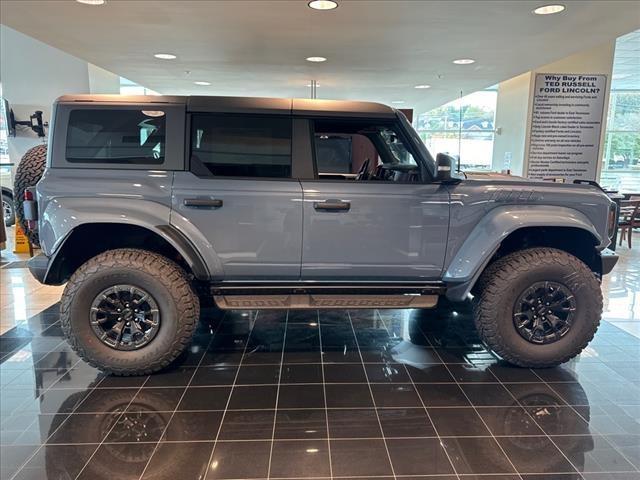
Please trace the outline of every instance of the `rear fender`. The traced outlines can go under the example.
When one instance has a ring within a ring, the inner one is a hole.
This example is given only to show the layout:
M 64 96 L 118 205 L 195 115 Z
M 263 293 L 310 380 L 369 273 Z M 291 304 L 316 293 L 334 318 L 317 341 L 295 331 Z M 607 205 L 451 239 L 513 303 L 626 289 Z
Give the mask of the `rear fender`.
M 39 230 L 43 252 L 49 257 L 54 257 L 74 229 L 82 225 L 107 223 L 130 225 L 144 228 L 158 235 L 172 246 L 191 266 L 197 278 L 207 280 L 213 275 L 222 275 L 222 266 L 214 251 L 205 239 L 189 237 L 179 230 L 170 225 L 171 208 L 161 203 L 137 199 L 133 201 L 126 198 L 110 198 L 80 197 L 62 198 L 52 198 L 46 205 L 45 211 L 40 214 Z M 202 251 L 200 246 L 205 242 L 209 248 Z M 207 252 L 206 257 L 199 252 Z

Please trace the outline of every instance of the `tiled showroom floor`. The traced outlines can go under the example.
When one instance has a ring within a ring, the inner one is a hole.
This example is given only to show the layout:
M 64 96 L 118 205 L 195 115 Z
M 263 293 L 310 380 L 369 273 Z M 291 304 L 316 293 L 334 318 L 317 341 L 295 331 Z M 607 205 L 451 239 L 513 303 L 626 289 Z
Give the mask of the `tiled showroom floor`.
M 605 319 L 593 342 L 580 357 L 558 368 L 542 370 L 512 368 L 499 361 L 479 343 L 465 306 L 443 315 L 416 311 L 290 311 L 204 312 L 202 325 L 190 350 L 173 369 L 147 377 L 128 378 L 106 377 L 77 358 L 62 338 L 56 303 L 36 314 L 30 314 L 41 300 L 23 268 L 0 269 L 3 290 L 2 316 L 9 329 L 0 337 L 1 425 L 1 479 L 243 479 L 247 478 L 470 479 L 496 480 L 531 479 L 639 480 L 640 476 L 640 247 L 632 251 L 622 248 L 623 261 L 605 283 Z

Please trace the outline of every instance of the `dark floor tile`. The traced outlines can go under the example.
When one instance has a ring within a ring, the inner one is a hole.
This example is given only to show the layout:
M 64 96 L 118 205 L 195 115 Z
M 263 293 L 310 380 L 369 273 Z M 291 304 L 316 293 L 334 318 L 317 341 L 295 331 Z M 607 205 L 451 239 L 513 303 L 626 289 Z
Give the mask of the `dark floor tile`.
M 539 381 L 541 380 L 547 382 L 577 382 L 582 379 L 588 380 L 588 376 L 582 376 L 583 369 L 579 372 L 575 371 L 570 368 L 570 363 L 553 368 L 549 368 L 533 369 L 530 371 L 534 372 L 538 379 L 532 381 Z M 607 369 L 610 373 L 614 373 L 603 364 L 588 364 L 591 365 Z
M 298 363 L 321 363 L 322 359 L 321 354 L 319 347 L 317 349 L 311 350 L 300 349 L 300 350 L 293 349 L 289 350 L 285 350 L 283 358 L 283 362 L 291 364 Z
M 416 388 L 425 406 L 430 407 L 455 406 L 470 406 L 470 404 L 463 392 L 458 385 L 452 384 L 416 384 Z
M 518 404 L 516 401 L 511 395 L 508 390 L 498 383 L 487 384 L 475 383 L 470 384 L 462 384 L 460 386 L 471 402 L 475 406 L 509 406 Z
M 228 408 L 231 409 L 274 409 L 276 402 L 277 386 L 237 386 L 232 389 L 231 397 Z
M 243 365 L 240 368 L 236 381 L 236 385 L 256 385 L 260 384 L 269 385 L 277 384 L 279 379 L 280 365 L 262 365 L 258 366 L 254 365 L 248 366 Z
M 456 382 L 464 383 L 485 382 L 495 382 L 496 379 L 489 369 L 490 364 L 470 365 L 472 364 L 450 364 L 446 366 Z
M 238 366 L 242 360 L 242 363 L 250 363 L 248 358 L 244 360 L 242 351 L 229 351 L 209 350 L 205 352 L 200 361 L 200 367 L 213 366 Z
M 171 441 L 186 441 L 190 440 L 197 441 L 204 441 L 215 440 L 219 429 L 222 416 L 222 412 L 218 411 L 209 411 L 207 412 L 176 412 L 173 416 L 167 428 L 164 440 Z
M 580 405 L 605 405 L 612 404 L 612 401 L 605 396 L 598 386 L 586 381 L 580 382 L 552 383 L 545 392 L 545 395 L 552 398 L 557 404 Z
M 519 473 L 564 473 L 575 472 L 575 468 L 571 464 L 552 442 L 548 437 L 529 437 L 498 437 L 497 440 Z M 535 451 L 535 455 L 531 454 Z
M 318 364 L 287 364 L 283 365 L 281 375 L 281 383 L 285 384 L 290 383 L 322 383 L 322 366 L 319 362 Z
M 483 407 L 477 408 L 477 412 L 482 418 L 493 435 L 498 436 L 517 436 L 544 435 L 544 433 L 525 409 L 519 406 L 513 406 L 509 407 Z
M 425 364 L 427 365 L 407 365 L 406 367 L 414 383 L 453 383 L 454 379 L 449 372 L 447 366 L 443 365 Z
M 133 399 L 137 393 L 139 389 L 130 388 L 122 389 L 99 389 L 93 390 L 85 397 L 83 402 L 75 409 L 75 413 L 108 413 L 116 409 L 120 409 L 124 410 Z M 50 391 L 45 393 L 46 395 L 54 392 Z
M 212 479 L 267 478 L 268 467 L 271 445 L 269 441 L 249 442 L 220 442 L 216 444 L 211 461 L 207 479 Z
M 168 443 L 162 442 L 157 447 L 147 466 L 144 474 L 141 480 L 154 480 L 164 478 L 170 479 L 193 480 L 204 479 L 208 472 L 215 473 L 209 463 L 210 456 L 213 448 L 213 443 L 205 442 L 172 442 Z M 220 478 L 215 476 L 209 478 Z
M 325 385 L 327 408 L 354 408 L 373 407 L 370 390 L 367 384 L 357 384 L 353 385 L 346 384 L 342 385 Z
M 440 436 L 456 436 L 460 437 L 467 436 L 490 436 L 490 433 L 484 424 L 480 416 L 476 413 L 474 409 L 470 408 L 432 408 L 428 409 L 429 414 L 436 430 Z
M 236 366 L 210 366 L 206 367 L 199 367 L 196 372 L 191 383 L 191 386 L 208 386 L 231 385 L 235 382 L 234 381 L 238 367 Z
M 516 471 L 495 440 L 491 438 L 443 438 L 442 442 L 450 457 L 458 474 L 490 474 L 515 473 Z
M 254 410 L 252 411 L 227 411 L 225 415 L 219 439 L 222 440 L 268 440 L 272 439 L 275 412 L 272 410 Z
M 388 439 L 387 444 L 395 473 L 397 475 L 427 475 L 448 474 L 454 472 L 439 439 L 435 438 L 422 438 L 418 439 Z
M 178 406 L 178 410 L 188 411 L 193 410 L 216 410 L 225 409 L 231 389 L 230 387 L 190 387 L 185 390 L 183 397 Z
M 82 414 L 74 414 L 66 416 L 63 422 L 58 424 L 56 428 L 49 432 L 50 437 L 47 442 L 49 444 L 72 443 L 100 443 L 107 435 L 111 429 L 118 424 L 118 420 L 122 415 L 122 411 L 117 411 L 110 413 Z
M 327 347 L 323 346 L 322 360 L 325 365 L 333 363 L 343 363 L 341 364 L 352 363 L 361 364 L 362 360 L 359 349 L 355 346 L 334 347 L 328 346 Z M 381 361 L 378 357 L 376 361 Z M 369 361 L 365 359 L 364 361 Z
M 328 477 L 330 472 L 328 448 L 328 444 L 326 440 L 312 440 L 284 441 L 280 440 L 273 443 L 273 448 L 271 461 L 270 476 L 278 478 L 291 478 L 300 479 L 308 477 Z
M 361 477 L 387 475 L 393 474 L 392 472 L 384 442 L 383 440 L 331 440 L 330 442 L 332 467 L 334 476 L 357 476 Z
M 75 478 L 84 466 L 99 445 L 45 445 L 29 461 L 24 467 L 16 478 L 39 480 L 53 478 Z M 5 447 L 3 447 L 3 454 L 5 454 Z
M 186 387 L 190 382 L 196 370 L 194 367 L 170 367 L 170 368 L 149 376 L 148 380 L 144 385 L 144 387 L 178 387 L 182 386 Z
M 589 425 L 572 407 L 551 405 L 535 405 L 533 406 L 526 406 L 525 409 L 543 430 L 546 435 L 581 435 L 590 434 Z
M 89 401 L 90 390 L 64 389 L 66 390 L 49 390 L 45 392 L 36 400 L 29 405 L 24 404 L 19 407 L 18 411 L 29 410 L 44 413 L 70 413 L 83 404 L 85 399 Z M 93 401 L 96 397 L 96 393 L 91 397 L 92 403 L 87 405 L 88 407 L 92 405 L 95 407 Z M 131 396 L 136 390 L 123 394 L 124 399 L 130 392 Z
M 128 444 L 124 443 L 110 444 L 105 443 L 99 446 L 93 455 L 76 478 L 79 480 L 92 480 L 104 478 L 106 471 L 109 478 L 121 478 L 127 480 L 132 480 L 139 477 L 142 473 L 155 448 L 156 443 L 136 444 Z
M 111 413 L 111 417 L 99 414 L 92 414 L 72 415 L 56 434 L 57 437 L 61 430 L 67 430 L 66 426 L 75 420 L 79 430 L 83 428 L 90 432 L 101 429 L 96 427 L 113 425 L 104 441 L 110 443 L 117 443 L 156 442 L 160 440 L 162 435 L 170 421 L 172 412 L 126 412 L 118 417 Z M 86 432 L 69 436 L 68 440 L 72 442 L 79 442 L 81 438 L 86 437 Z
M 142 386 L 147 380 L 149 376 L 129 376 L 125 377 L 119 376 L 113 376 L 109 375 L 104 377 L 102 381 L 98 384 L 96 388 L 102 389 L 103 388 L 138 388 Z
M 577 467 L 579 471 L 594 472 L 634 471 L 635 467 L 630 462 L 626 460 L 622 454 L 602 436 L 576 436 L 566 435 L 564 436 L 556 436 L 551 438 L 556 445 L 572 462 Z
M 308 409 L 282 410 L 278 409 L 276 413 L 276 427 L 274 437 L 280 440 L 328 438 L 327 431 L 327 421 L 324 409 Z
M 328 364 L 324 366 L 324 378 L 326 383 L 367 383 L 364 369 L 361 364 Z
M 278 398 L 278 409 L 305 408 L 325 408 L 323 386 L 319 385 L 281 385 Z
M 287 410 L 279 409 L 276 414 L 276 421 L 275 434 L 274 438 L 279 439 L 307 439 L 328 438 L 325 411 L 322 409 L 307 409 Z
M 382 434 L 375 409 L 337 409 L 327 411 L 330 438 L 382 438 Z
M 418 407 L 422 406 L 421 400 L 412 384 L 374 384 L 370 386 L 373 393 L 375 404 L 378 408 L 383 407 Z
M 560 405 L 565 404 L 562 397 L 548 386 L 548 385 L 540 383 L 508 383 L 504 385 L 515 398 L 524 405 L 528 403 L 530 399 L 536 397 L 543 400 L 546 404 L 553 405 L 553 404 Z M 581 405 L 588 405 L 585 399 L 577 403 Z M 561 385 L 565 386 L 570 384 L 554 384 L 554 388 Z
M 404 365 L 399 363 L 381 363 L 379 364 L 366 364 L 365 368 L 369 382 L 372 383 L 408 383 L 412 381 L 408 374 Z
M 531 382 L 541 382 L 540 378 L 531 369 L 515 366 L 502 362 L 500 363 L 491 365 L 488 369 L 496 376 L 498 380 L 504 383 Z
M 380 421 L 385 437 L 427 437 L 436 436 L 433 426 L 424 408 L 420 407 L 418 408 L 386 408 L 377 410 Z
M 143 388 L 139 390 L 127 408 L 127 412 L 138 411 L 152 412 L 167 411 L 171 412 L 176 409 L 179 402 L 185 391 L 185 387 L 170 387 L 162 388 Z

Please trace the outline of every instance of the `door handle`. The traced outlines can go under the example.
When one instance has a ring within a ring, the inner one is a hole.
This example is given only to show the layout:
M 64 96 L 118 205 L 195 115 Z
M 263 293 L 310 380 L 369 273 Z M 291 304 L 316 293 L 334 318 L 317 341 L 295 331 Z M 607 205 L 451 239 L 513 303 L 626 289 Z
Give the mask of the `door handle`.
M 346 211 L 350 210 L 350 202 L 348 202 L 337 200 L 327 200 L 323 202 L 314 202 L 314 209 L 322 211 Z
M 188 198 L 183 201 L 184 206 L 188 207 L 199 208 L 219 208 L 223 206 L 223 200 L 219 199 L 195 198 Z

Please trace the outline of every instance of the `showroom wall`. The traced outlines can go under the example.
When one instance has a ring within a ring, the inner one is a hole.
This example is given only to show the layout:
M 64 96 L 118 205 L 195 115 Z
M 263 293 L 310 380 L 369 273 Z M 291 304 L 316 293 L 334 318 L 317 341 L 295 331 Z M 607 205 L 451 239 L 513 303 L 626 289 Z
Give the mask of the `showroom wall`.
M 60 95 L 76 93 L 119 93 L 119 76 L 32 38 L 0 24 L 0 82 L 2 86 L 2 96 L 9 101 L 17 120 L 28 120 L 35 110 L 42 110 L 45 122 L 50 120 L 51 104 Z M 41 142 L 35 133 L 25 127 L 18 127 L 17 136 L 8 139 L 9 158 L 13 163 L 17 162 L 26 150 Z
M 604 101 L 605 109 L 603 114 L 601 136 L 598 157 L 598 171 L 602 163 L 606 125 L 606 107 L 609 103 L 610 83 L 614 58 L 615 40 L 594 48 L 582 51 L 549 64 L 541 66 L 531 71 L 506 81 L 499 84 L 496 112 L 496 128 L 501 129 L 501 133 L 495 136 L 492 168 L 499 171 L 503 169 L 505 164 L 505 157 L 511 156 L 511 170 L 513 174 L 520 175 L 526 172 L 527 154 L 529 143 L 529 121 L 533 100 L 535 77 L 537 73 L 598 74 L 606 74 L 608 81 Z

